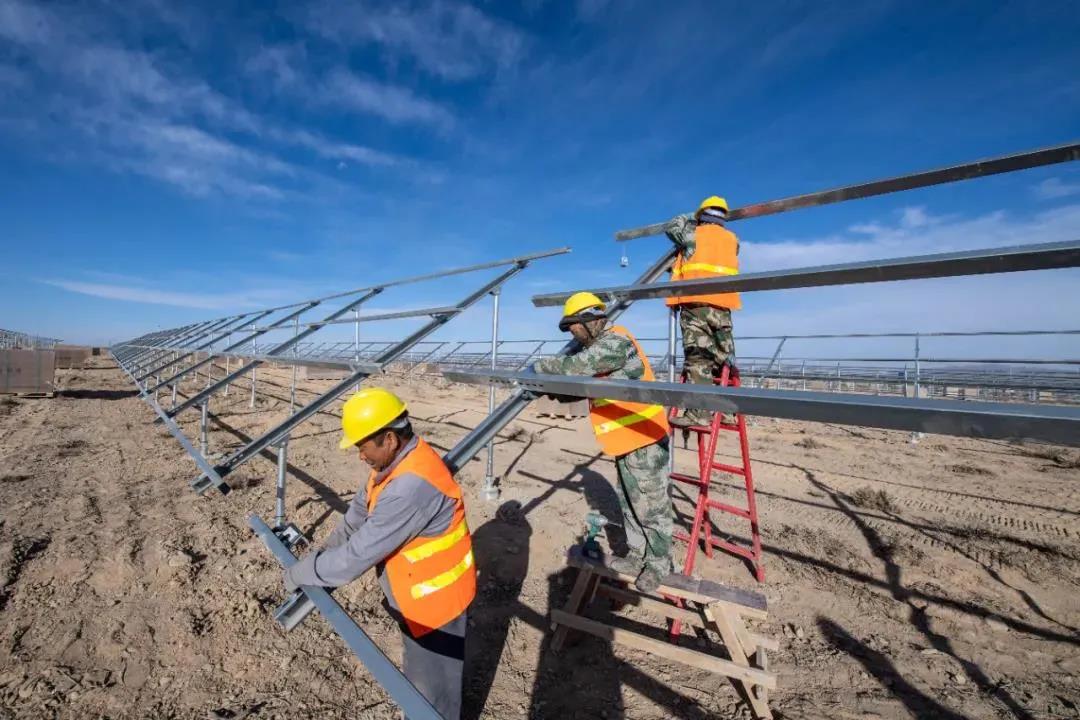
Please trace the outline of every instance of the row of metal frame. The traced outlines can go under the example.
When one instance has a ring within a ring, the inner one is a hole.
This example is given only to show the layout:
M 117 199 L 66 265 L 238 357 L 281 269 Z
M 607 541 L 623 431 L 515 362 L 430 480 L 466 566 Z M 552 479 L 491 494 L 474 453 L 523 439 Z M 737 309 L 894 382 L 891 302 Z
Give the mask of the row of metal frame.
M 160 419 L 194 459 L 201 473 L 190 484 L 199 493 L 213 487 L 228 493 L 227 475 L 255 455 L 275 445 L 279 454 L 278 523 L 273 527 L 253 515 L 250 525 L 284 567 L 296 561 L 291 549 L 299 534 L 283 518 L 284 459 L 289 433 L 360 381 L 407 357 L 424 338 L 485 296 L 495 295 L 495 308 L 489 369 L 446 370 L 448 379 L 470 383 L 511 385 L 515 390 L 479 424 L 443 457 L 456 474 L 539 394 L 614 398 L 711 410 L 987 438 L 1026 438 L 1080 446 L 1080 408 L 1010 403 L 977 403 L 830 392 L 696 386 L 674 383 L 675 362 L 667 363 L 667 382 L 646 383 L 542 375 L 498 369 L 498 287 L 536 260 L 562 252 L 566 249 L 449 271 L 453 274 L 506 266 L 502 273 L 454 305 L 360 318 L 356 309 L 391 286 L 443 277 L 444 273 L 377 285 L 272 309 L 228 317 L 152 333 L 112 348 L 112 353 Z M 429 322 L 400 341 L 363 356 L 329 363 L 348 366 L 347 376 L 263 434 L 214 464 L 207 459 L 205 432 L 210 398 L 249 372 L 253 376 L 264 362 L 326 365 L 326 358 L 305 357 L 299 350 L 307 337 L 330 324 L 400 318 L 425 315 Z M 1063 242 L 759 273 L 677 283 L 656 282 L 670 269 L 674 251 L 657 260 L 630 286 L 593 289 L 609 300 L 608 315 L 614 320 L 636 300 L 709 292 L 754 291 L 1073 267 L 1080 265 L 1080 241 Z M 733 209 L 729 219 L 733 220 L 1080 159 L 1080 145 L 1072 144 Z M 323 588 L 302 587 L 275 614 L 286 627 L 292 627 L 317 608 L 409 718 L 432 720 L 440 716 Z M 177 386 L 204 373 L 222 357 L 241 360 L 240 366 L 178 401 Z M 196 406 L 202 410 L 201 447 L 197 449 L 176 424 L 174 417 Z M 346 304 L 320 320 L 302 323 L 299 316 L 333 299 Z M 291 331 L 291 336 L 257 353 L 253 341 L 265 332 Z M 536 296 L 533 303 L 540 307 L 561 303 L 573 290 Z M 619 234 L 623 240 L 659 232 L 661 224 Z M 667 357 L 676 358 L 674 315 L 670 316 Z M 173 391 L 172 407 L 162 408 L 159 393 Z M 577 346 L 570 342 L 560 352 L 573 352 Z M 238 341 L 224 340 L 242 332 Z

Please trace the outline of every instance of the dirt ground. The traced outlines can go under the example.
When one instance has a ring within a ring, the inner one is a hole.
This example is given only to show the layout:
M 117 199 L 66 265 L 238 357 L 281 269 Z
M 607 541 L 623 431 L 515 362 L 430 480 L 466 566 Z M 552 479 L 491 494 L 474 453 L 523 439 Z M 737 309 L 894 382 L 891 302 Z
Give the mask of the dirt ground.
M 770 662 L 780 679 L 770 704 L 778 718 L 1080 718 L 1080 460 L 1075 450 L 928 436 L 913 445 L 906 433 L 754 419 L 750 437 L 766 553 L 766 581 L 759 586 L 742 563 L 723 553 L 697 562 L 701 576 L 765 593 L 771 618 L 756 628 L 782 642 Z M 279 568 L 245 524 L 249 512 L 273 519 L 275 466 L 269 455 L 242 466 L 229 477 L 233 493 L 198 496 L 188 488 L 196 467 L 110 361 L 95 359 L 89 367 L 58 374 L 64 389 L 56 398 L 0 400 L 0 718 L 236 718 L 381 718 L 396 717 L 396 709 L 317 614 L 288 636 L 275 625 L 270 613 L 284 595 Z M 547 652 L 546 613 L 565 601 L 571 579 L 562 561 L 591 506 L 616 516 L 613 463 L 599 455 L 586 422 L 539 418 L 528 410 L 499 437 L 496 460 L 503 487 L 499 504 L 476 499 L 484 464 L 476 459 L 459 475 L 467 494 L 482 587 L 471 614 L 465 697 L 467 718 L 749 718 L 729 682 L 591 637 L 578 637 L 557 656 Z M 353 454 L 337 452 L 337 405 L 299 428 L 289 447 L 288 516 L 317 542 L 327 535 L 365 473 Z M 384 380 L 408 399 L 420 434 L 447 450 L 486 413 L 486 391 L 419 377 Z M 261 372 L 256 410 L 242 385 L 215 401 L 210 442 L 214 454 L 232 450 L 288 413 L 287 373 Z M 371 573 L 336 594 L 347 610 L 396 662 L 400 644 Z M 734 537 L 746 538 L 746 523 L 731 516 L 719 524 Z M 181 416 L 188 437 L 196 436 L 197 411 Z M 659 619 L 638 613 L 627 620 L 662 630 Z M 692 450 L 678 451 L 680 470 L 694 464 Z M 743 494 L 728 479 L 719 483 L 736 502 Z M 680 524 L 689 504 L 677 489 Z M 328 387 L 327 381 L 306 381 L 304 388 Z M 734 441 L 721 454 L 735 460 Z

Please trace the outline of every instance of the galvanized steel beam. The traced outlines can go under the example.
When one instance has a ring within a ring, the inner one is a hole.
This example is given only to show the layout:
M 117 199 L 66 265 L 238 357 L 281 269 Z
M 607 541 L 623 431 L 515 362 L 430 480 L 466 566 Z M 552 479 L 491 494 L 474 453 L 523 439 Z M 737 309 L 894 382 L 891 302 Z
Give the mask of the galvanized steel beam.
M 301 586 L 302 592 L 319 611 L 371 675 L 403 711 L 409 720 L 444 720 L 430 703 L 374 643 L 324 588 L 313 586 Z M 298 561 L 268 525 L 258 516 L 250 515 L 248 519 L 249 525 L 283 567 L 288 568 Z
M 646 382 L 600 378 L 483 370 L 469 371 L 446 370 L 443 375 L 450 381 L 485 385 L 494 381 L 534 395 L 550 394 L 589 398 L 603 398 L 662 405 L 666 407 L 684 407 L 731 414 L 738 413 L 805 421 L 822 422 L 988 439 L 1027 439 L 1080 447 L 1080 407 L 917 399 L 821 392 L 768 390 L 660 382 Z
M 604 299 L 621 301 L 675 297 L 700 294 L 775 290 L 962 276 L 1024 271 L 1068 268 L 1080 266 L 1080 239 L 1061 242 L 1016 246 L 858 262 L 659 283 L 618 286 L 590 290 Z M 533 296 L 532 303 L 538 307 L 561 305 L 575 290 Z
M 1068 143 L 1062 145 L 901 176 L 754 204 L 734 209 L 728 214 L 728 221 L 776 214 L 796 209 L 824 205 L 993 175 L 1071 161 L 1080 160 L 1080 143 Z M 663 233 L 667 221 L 632 229 L 615 232 L 616 241 L 624 241 Z

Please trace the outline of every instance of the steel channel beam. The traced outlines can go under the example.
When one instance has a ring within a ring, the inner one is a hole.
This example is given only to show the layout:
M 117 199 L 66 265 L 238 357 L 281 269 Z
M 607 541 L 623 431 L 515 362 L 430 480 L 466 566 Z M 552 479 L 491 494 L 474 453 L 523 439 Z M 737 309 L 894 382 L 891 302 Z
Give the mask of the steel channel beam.
M 162 370 L 181 362 L 212 346 L 216 342 L 232 333 L 243 330 L 269 315 L 273 311 L 264 311 L 251 316 L 244 322 L 234 327 L 226 326 L 209 334 L 213 337 L 174 359 L 166 362 L 145 373 L 138 378 L 141 382 L 153 375 L 160 374 Z M 203 366 L 206 361 L 201 361 L 192 366 L 192 370 Z M 205 334 L 189 342 L 189 343 L 206 338 Z M 169 383 L 168 379 L 154 388 L 155 389 Z
M 520 414 L 536 396 L 524 389 L 518 388 L 510 396 L 444 455 L 443 460 L 452 474 L 456 474 L 462 468 L 504 428 Z M 636 281 L 637 285 L 651 283 L 668 271 L 677 254 L 673 250 L 649 267 Z M 612 322 L 628 309 L 632 300 L 619 300 L 608 308 L 608 317 Z M 578 349 L 580 345 L 575 341 L 570 341 L 559 351 L 558 355 L 565 355 Z
M 140 346 L 136 346 L 126 343 L 120 346 L 125 349 L 118 354 L 127 363 L 145 363 L 149 357 L 165 349 L 169 345 L 181 339 L 198 333 L 216 324 L 220 320 L 211 320 L 196 325 L 166 330 L 146 335 L 131 342 L 141 342 L 146 344 Z M 139 349 L 129 349 L 135 346 Z
M 185 352 L 188 343 L 201 339 L 208 336 L 213 336 L 212 342 L 220 338 L 218 332 L 232 322 L 238 322 L 241 318 L 233 318 L 224 323 L 217 322 L 194 334 L 184 335 L 182 340 L 177 336 L 167 340 L 137 358 L 133 358 L 130 362 L 137 381 L 142 382 L 161 368 L 157 368 L 147 371 L 148 368 L 174 353 Z M 174 362 L 178 362 L 183 358 L 177 358 L 171 361 L 166 361 L 162 367 L 166 367 Z M 184 359 L 191 353 L 183 355 Z
M 796 209 L 824 205 L 993 175 L 1072 161 L 1080 160 L 1080 143 L 1070 143 L 1057 146 L 896 177 L 754 204 L 732 210 L 727 219 L 735 220 L 776 214 Z M 662 222 L 638 228 L 615 232 L 615 240 L 624 241 L 663 233 L 667 222 Z
M 431 704 L 385 655 L 323 587 L 301 586 L 302 593 L 309 599 L 373 677 L 410 720 L 444 720 Z M 250 526 L 281 565 L 285 568 L 291 567 L 298 560 L 262 519 L 255 515 L 249 515 L 248 520 Z
M 1060 269 L 1080 266 L 1080 240 L 1017 246 L 849 263 L 643 285 L 639 284 L 595 289 L 591 291 L 604 299 L 631 300 L 663 298 L 712 293 L 762 291 L 962 276 L 1035 270 Z M 561 305 L 573 292 L 561 292 L 534 296 L 531 301 L 538 307 Z
M 300 327 L 317 328 L 330 325 L 363 323 L 368 322 L 429 316 L 452 313 L 456 309 L 451 306 L 443 306 L 414 310 L 365 315 L 356 318 L 316 321 L 304 323 L 300 323 Z M 259 328 L 267 330 L 272 328 Z
M 988 439 L 1027 439 L 1080 447 L 1080 407 L 916 399 L 824 392 L 768 390 L 659 382 L 645 382 L 572 376 L 544 375 L 498 371 L 447 371 L 443 374 L 448 380 L 473 384 L 502 383 L 536 395 L 552 394 L 591 398 L 605 398 L 662 405 L 666 407 L 686 407 L 731 414 L 736 413 L 814 422 L 822 422 Z
M 150 390 L 154 391 L 179 380 L 191 373 L 195 372 L 202 367 L 211 362 L 213 357 L 226 354 L 250 342 L 269 331 L 283 327 L 305 312 L 318 305 L 312 302 L 281 318 L 265 328 L 257 329 L 249 328 L 255 331 L 240 340 L 231 344 L 217 353 L 211 354 L 205 359 L 160 382 Z
M 175 438 L 196 464 L 199 470 L 211 477 L 216 477 L 216 472 L 213 467 L 205 458 L 191 443 L 176 423 L 170 418 L 160 406 L 152 394 L 142 390 L 141 396 L 151 407 L 168 430 Z M 121 364 L 122 368 L 137 385 L 134 376 L 125 368 Z
M 222 388 L 262 364 L 263 360 L 254 360 L 241 367 L 212 384 L 183 403 L 169 411 L 170 416 L 174 417 L 185 410 L 196 405 Z M 310 328 L 301 332 L 271 348 L 266 354 L 271 356 L 284 352 L 302 340 L 318 331 L 321 328 Z M 383 288 L 375 288 L 329 315 L 326 319 L 333 320 L 343 315 L 381 293 Z
M 244 319 L 246 315 L 233 316 L 214 321 L 208 325 L 193 332 L 174 334 L 172 338 L 158 344 L 157 350 L 132 360 L 138 366 L 140 372 L 152 362 L 156 362 L 165 355 L 176 350 L 186 344 L 200 340 Z M 141 381 L 147 374 L 136 376 Z
M 334 400 L 341 394 L 370 374 L 364 369 L 351 374 L 295 413 L 237 451 L 215 467 L 216 474 L 222 478 L 270 445 L 274 444 Z M 373 361 L 379 365 L 386 365 L 408 351 L 411 347 L 436 330 L 456 315 L 468 308 L 523 270 L 527 265 L 527 261 L 522 261 L 487 283 L 479 290 L 470 295 L 457 305 L 455 313 L 437 316 L 405 339 L 376 355 Z M 225 482 L 218 482 L 204 473 L 190 484 L 200 494 L 215 486 L 227 493 Z

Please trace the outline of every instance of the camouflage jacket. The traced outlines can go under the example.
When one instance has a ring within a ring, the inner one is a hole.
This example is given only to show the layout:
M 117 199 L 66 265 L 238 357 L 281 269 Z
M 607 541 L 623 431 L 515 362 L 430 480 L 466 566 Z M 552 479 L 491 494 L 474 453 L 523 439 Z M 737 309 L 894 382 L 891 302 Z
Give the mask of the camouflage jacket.
M 669 239 L 676 245 L 683 257 L 691 257 L 696 250 L 695 230 L 699 224 L 690 213 L 676 216 L 669 221 L 665 227 L 665 232 Z M 736 253 L 738 253 L 738 242 L 736 238 Z
M 548 357 L 537 361 L 533 367 L 537 373 L 546 374 L 596 376 L 602 376 L 618 379 L 640 380 L 644 374 L 644 366 L 633 343 L 625 336 L 612 332 L 608 326 L 601 333 L 591 345 L 570 355 Z

